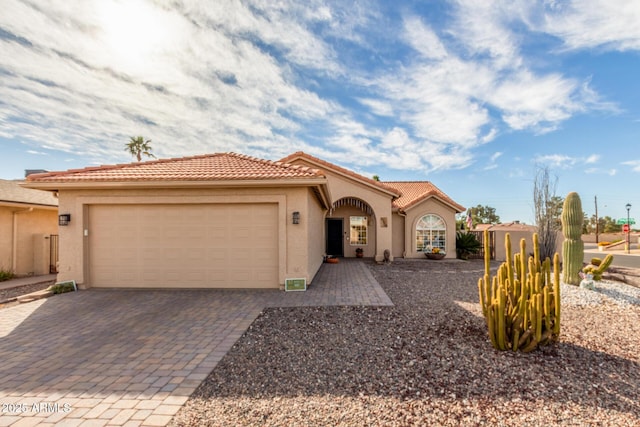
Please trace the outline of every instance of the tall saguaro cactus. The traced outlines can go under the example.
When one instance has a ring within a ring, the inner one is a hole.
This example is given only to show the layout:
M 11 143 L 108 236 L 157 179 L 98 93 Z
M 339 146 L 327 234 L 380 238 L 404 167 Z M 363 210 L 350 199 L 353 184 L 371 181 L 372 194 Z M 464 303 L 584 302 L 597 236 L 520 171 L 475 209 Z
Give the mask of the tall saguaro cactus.
M 561 216 L 562 230 L 565 240 L 563 244 L 563 279 L 564 283 L 575 285 L 579 285 L 580 281 L 579 273 L 582 267 L 584 256 L 584 245 L 581 238 L 583 221 L 583 214 L 580 197 L 576 192 L 570 192 L 565 199 Z

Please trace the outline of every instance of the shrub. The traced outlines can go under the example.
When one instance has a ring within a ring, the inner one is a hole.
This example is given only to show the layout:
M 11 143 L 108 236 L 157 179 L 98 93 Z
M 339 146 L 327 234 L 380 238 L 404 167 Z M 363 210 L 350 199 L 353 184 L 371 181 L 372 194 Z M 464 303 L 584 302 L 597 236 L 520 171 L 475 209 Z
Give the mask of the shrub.
M 12 279 L 16 276 L 10 271 L 2 269 L 0 269 L 0 282 Z
M 599 242 L 598 245 L 600 247 L 608 246 L 612 243 L 610 242 L 605 241 L 603 242 Z
M 46 289 L 53 292 L 53 294 L 58 294 L 75 291 L 74 283 L 70 282 L 64 282 L 66 283 L 61 283 L 53 285 Z
M 456 234 L 456 253 L 458 258 L 464 260 L 468 259 L 471 254 L 475 254 L 479 252 L 482 247 L 481 242 L 476 238 L 474 234 L 458 231 Z

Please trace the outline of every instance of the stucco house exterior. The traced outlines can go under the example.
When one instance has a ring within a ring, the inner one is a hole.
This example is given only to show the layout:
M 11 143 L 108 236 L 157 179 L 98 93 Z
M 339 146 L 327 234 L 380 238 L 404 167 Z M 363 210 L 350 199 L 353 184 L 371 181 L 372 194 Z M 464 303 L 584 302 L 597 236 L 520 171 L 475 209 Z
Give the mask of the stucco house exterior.
M 455 214 L 465 210 L 430 182 L 379 182 L 302 152 L 297 152 L 278 161 L 265 160 L 234 153 L 223 153 L 30 175 L 25 186 L 59 193 L 60 214 L 70 214 L 69 225 L 60 227 L 60 257 L 59 280 L 73 280 L 85 287 L 280 288 L 288 278 L 304 278 L 311 284 L 326 255 L 354 257 L 356 248 L 363 248 L 364 256 L 382 260 L 386 249 L 392 257 L 425 257 L 422 251 L 425 246 L 437 246 L 444 249 L 449 257 L 455 257 Z
M 9 271 L 17 275 L 34 275 L 49 274 L 50 264 L 50 236 L 57 234 L 58 226 L 58 201 L 53 193 L 25 188 L 19 185 L 18 181 L 0 180 L 0 270 Z

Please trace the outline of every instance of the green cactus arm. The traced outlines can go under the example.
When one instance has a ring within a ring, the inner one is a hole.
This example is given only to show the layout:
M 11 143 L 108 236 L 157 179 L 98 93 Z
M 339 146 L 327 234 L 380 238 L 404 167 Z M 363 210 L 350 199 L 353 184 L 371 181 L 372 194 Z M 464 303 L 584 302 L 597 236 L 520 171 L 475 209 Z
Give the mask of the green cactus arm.
M 560 257 L 557 252 L 554 256 L 554 298 L 555 318 L 553 328 L 553 334 L 557 337 L 560 333 L 561 307 L 560 280 Z
M 490 274 L 490 257 L 491 259 L 489 240 L 489 233 L 488 229 L 485 229 L 483 235 L 484 257 L 485 270 L 485 274 L 488 275 Z
M 520 279 L 523 283 L 526 279 L 527 267 L 526 246 L 526 242 L 524 238 L 522 238 L 520 242 L 520 267 L 521 275 Z
M 613 260 L 613 256 L 612 254 L 608 254 L 602 261 L 600 265 L 596 270 L 597 272 L 601 274 L 605 272 L 611 265 Z
M 533 240 L 534 258 L 534 264 L 537 268 L 540 264 L 539 245 L 539 243 L 538 234 L 534 232 L 533 236 Z
M 505 337 L 505 309 L 506 297 L 504 288 L 498 292 L 498 310 L 496 314 L 498 321 L 497 330 L 498 334 L 497 338 L 498 344 L 500 350 L 506 350 Z
M 487 317 L 487 310 L 485 296 L 484 285 L 484 281 L 481 277 L 480 279 L 479 277 L 478 282 L 479 300 L 480 304 L 483 314 L 483 316 Z
M 540 342 L 542 334 L 542 322 L 544 315 L 542 308 L 542 302 L 543 294 L 537 294 L 535 302 L 536 320 L 536 324 L 535 337 L 536 341 Z

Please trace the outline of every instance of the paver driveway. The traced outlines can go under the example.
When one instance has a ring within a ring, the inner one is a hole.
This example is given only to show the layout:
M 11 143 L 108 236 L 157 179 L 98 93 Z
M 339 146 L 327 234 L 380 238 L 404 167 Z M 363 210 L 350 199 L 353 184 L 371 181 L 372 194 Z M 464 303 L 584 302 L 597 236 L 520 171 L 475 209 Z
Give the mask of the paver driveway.
M 229 290 L 162 290 L 146 291 L 94 290 L 65 294 L 0 311 L 0 425 L 165 425 L 264 308 L 271 306 L 327 305 L 391 305 L 389 299 L 362 262 L 352 261 L 322 267 L 312 287 L 306 292 L 286 293 L 278 291 Z

